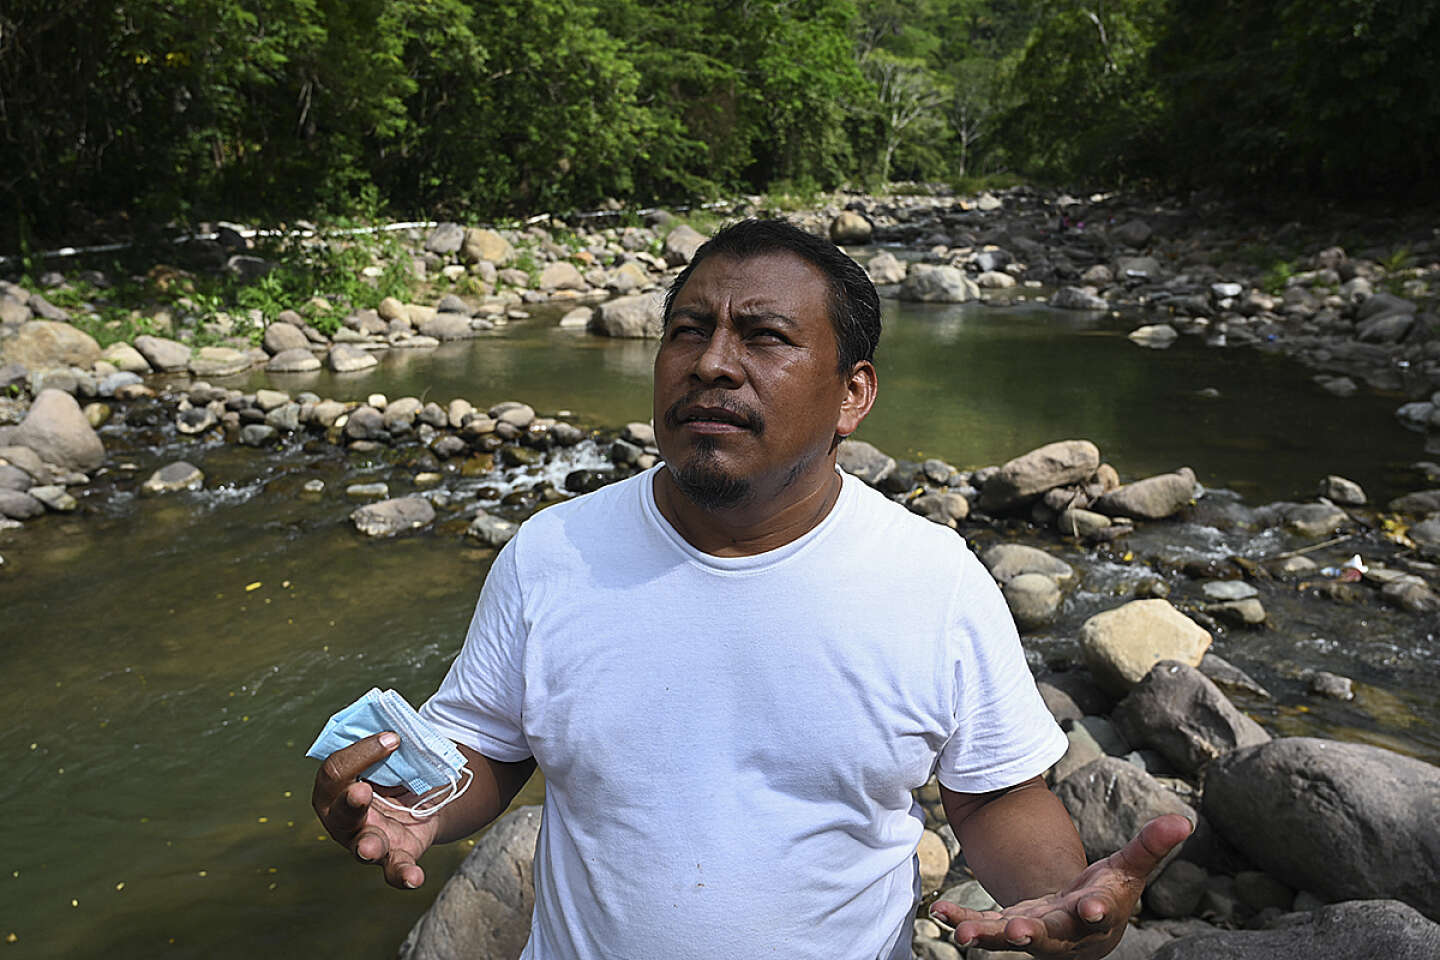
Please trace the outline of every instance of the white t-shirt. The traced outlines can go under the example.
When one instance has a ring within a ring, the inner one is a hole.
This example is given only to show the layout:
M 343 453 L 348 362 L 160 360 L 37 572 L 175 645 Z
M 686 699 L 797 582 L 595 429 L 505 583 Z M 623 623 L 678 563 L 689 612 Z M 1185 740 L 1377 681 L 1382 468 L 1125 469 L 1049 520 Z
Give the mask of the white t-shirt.
M 989 575 L 955 532 L 917 517 L 848 475 L 830 515 L 797 541 L 757 556 L 721 559 L 695 550 L 662 517 L 653 499 L 654 470 L 533 515 L 498 556 L 486 580 L 463 649 L 422 714 L 448 736 L 498 761 L 535 757 L 547 783 L 535 864 L 536 907 L 526 957 L 535 960 L 750 958 L 907 959 L 923 819 L 910 794 L 934 773 L 952 791 L 976 793 L 1010 786 L 1041 773 L 1064 753 L 1066 741 L 1038 696 L 1007 607 Z

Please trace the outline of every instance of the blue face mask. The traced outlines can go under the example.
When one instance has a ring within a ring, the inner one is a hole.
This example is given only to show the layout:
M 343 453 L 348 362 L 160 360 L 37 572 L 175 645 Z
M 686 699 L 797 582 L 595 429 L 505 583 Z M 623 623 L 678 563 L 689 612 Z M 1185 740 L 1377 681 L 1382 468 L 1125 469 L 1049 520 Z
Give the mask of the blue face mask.
M 364 771 L 361 778 L 381 786 L 403 786 L 422 799 L 414 806 L 400 805 L 377 794 L 374 801 L 419 817 L 430 816 L 463 794 L 473 780 L 465 759 L 453 742 L 439 733 L 426 721 L 396 691 L 373 688 L 355 702 L 332 716 L 305 755 L 322 761 L 336 751 L 382 731 L 393 731 L 400 736 L 400 746 L 388 757 Z M 427 795 L 448 787 L 447 792 L 432 797 Z

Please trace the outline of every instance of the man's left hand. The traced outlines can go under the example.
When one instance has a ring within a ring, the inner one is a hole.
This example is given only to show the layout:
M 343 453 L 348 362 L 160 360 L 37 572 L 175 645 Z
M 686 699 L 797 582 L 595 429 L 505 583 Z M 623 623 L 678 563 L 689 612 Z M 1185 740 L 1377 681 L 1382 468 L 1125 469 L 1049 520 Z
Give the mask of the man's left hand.
M 1088 866 L 1069 888 L 1046 897 L 1022 901 L 998 911 L 973 911 L 942 900 L 931 906 L 932 915 L 955 928 L 955 942 L 963 947 L 978 946 L 993 950 L 1022 950 L 1039 957 L 1093 960 L 1109 953 L 1120 940 L 1149 875 L 1170 851 L 1189 836 L 1192 827 L 1187 818 L 1172 814 L 1153 819 L 1121 850 Z

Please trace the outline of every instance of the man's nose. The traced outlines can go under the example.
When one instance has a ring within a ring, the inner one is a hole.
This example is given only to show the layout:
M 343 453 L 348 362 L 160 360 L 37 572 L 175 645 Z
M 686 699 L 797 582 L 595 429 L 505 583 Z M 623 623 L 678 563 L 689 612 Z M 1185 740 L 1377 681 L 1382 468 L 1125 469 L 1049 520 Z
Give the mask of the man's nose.
M 736 386 L 744 380 L 744 372 L 740 357 L 742 346 L 738 336 L 733 332 L 722 327 L 715 329 L 696 361 L 695 375 L 704 382 L 725 382 Z

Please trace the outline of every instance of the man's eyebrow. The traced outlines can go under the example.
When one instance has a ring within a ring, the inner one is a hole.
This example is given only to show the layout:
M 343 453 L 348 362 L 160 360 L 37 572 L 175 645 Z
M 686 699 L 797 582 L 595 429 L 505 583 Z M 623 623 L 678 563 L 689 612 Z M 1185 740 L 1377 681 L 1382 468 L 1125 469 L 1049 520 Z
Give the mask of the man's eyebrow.
M 674 307 L 671 311 L 670 315 L 672 319 L 676 317 L 683 317 L 694 320 L 710 322 L 714 321 L 714 311 L 698 306 L 684 305 Z
M 757 310 L 738 312 L 734 318 L 736 322 L 752 326 L 761 324 L 791 327 L 796 326 L 796 320 L 788 315 L 772 311 Z

